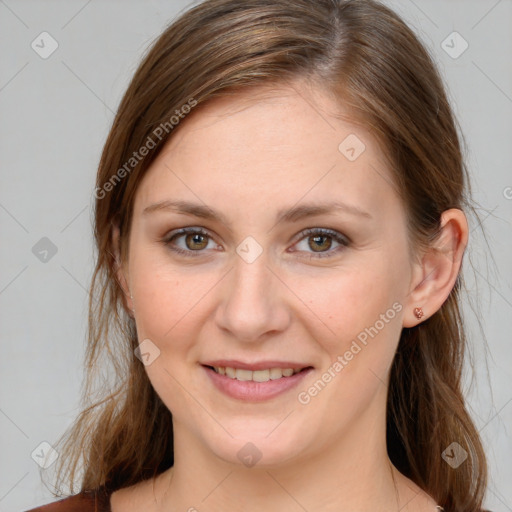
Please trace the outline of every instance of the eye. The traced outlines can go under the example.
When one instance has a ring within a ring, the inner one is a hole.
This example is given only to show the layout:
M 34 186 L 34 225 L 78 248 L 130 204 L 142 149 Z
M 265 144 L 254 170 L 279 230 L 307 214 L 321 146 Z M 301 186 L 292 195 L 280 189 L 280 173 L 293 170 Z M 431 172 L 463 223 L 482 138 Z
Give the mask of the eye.
M 298 251 L 294 249 L 292 252 L 307 252 L 311 249 L 309 259 L 316 258 L 330 257 L 338 253 L 350 244 L 349 239 L 336 231 L 324 228 L 309 228 L 302 231 L 299 235 L 301 237 L 295 247 L 305 242 L 306 248 Z M 207 249 L 209 243 L 213 244 L 213 248 L 217 247 L 211 236 L 205 229 L 191 227 L 187 228 L 182 228 L 173 232 L 162 241 L 174 252 L 186 256 L 200 256 L 204 249 Z M 338 245 L 332 251 L 333 242 Z M 181 248 L 177 241 L 182 241 Z
M 169 246 L 170 249 L 175 252 L 187 256 L 199 256 L 203 249 L 207 248 L 209 241 L 214 243 L 209 233 L 203 229 L 199 228 L 183 228 L 174 232 L 164 240 L 165 245 Z M 175 242 L 180 239 L 183 239 L 184 247 L 178 247 Z
M 349 246 L 350 242 L 349 239 L 336 231 L 324 228 L 309 228 L 299 233 L 302 237 L 296 245 L 300 245 L 300 243 L 305 243 L 306 249 L 312 249 L 309 258 L 320 258 L 329 257 L 340 252 L 340 251 Z M 330 250 L 333 244 L 333 240 L 338 245 L 334 250 Z

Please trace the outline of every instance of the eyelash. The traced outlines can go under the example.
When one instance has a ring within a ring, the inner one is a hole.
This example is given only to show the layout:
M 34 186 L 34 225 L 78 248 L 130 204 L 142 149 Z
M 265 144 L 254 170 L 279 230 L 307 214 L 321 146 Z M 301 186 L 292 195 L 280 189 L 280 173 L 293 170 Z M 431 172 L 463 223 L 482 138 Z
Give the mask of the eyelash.
M 333 250 L 316 253 L 311 253 L 310 259 L 331 257 L 350 245 L 350 241 L 348 238 L 333 230 L 324 228 L 308 228 L 300 232 L 301 237 L 296 243 L 296 244 L 309 237 L 314 236 L 326 236 L 332 238 L 341 245 Z M 180 249 L 172 245 L 172 242 L 176 239 L 189 234 L 197 234 L 205 236 L 212 240 L 211 236 L 208 232 L 201 228 L 183 228 L 174 232 L 163 240 L 164 245 L 168 246 L 175 253 L 189 257 L 195 257 L 200 256 L 205 250 L 198 250 L 196 251 Z

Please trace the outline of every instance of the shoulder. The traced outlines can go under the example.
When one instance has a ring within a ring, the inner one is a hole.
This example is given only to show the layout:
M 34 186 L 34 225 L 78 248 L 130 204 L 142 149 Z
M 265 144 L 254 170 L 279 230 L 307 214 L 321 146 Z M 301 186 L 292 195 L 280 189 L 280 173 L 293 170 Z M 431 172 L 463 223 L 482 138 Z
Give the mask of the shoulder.
M 27 512 L 110 512 L 109 497 L 105 494 L 95 491 L 85 491 L 78 494 L 47 504 L 25 511 Z

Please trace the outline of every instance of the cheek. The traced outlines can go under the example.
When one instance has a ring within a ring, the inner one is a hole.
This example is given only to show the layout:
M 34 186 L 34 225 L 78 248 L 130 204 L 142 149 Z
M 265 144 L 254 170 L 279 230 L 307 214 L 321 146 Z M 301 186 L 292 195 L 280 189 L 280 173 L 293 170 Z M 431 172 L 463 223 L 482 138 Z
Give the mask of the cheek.
M 201 346 L 197 341 L 201 336 L 201 332 L 214 313 L 211 300 L 211 294 L 222 279 L 224 273 L 212 269 L 200 271 L 195 267 L 175 269 L 167 262 L 152 263 L 148 261 L 134 268 L 134 287 L 136 291 L 135 316 L 139 343 L 149 338 L 158 348 L 160 355 L 153 364 L 145 367 L 156 390 L 165 389 L 166 398 L 174 396 L 173 400 L 181 400 L 182 390 L 177 382 L 188 382 L 188 388 L 194 387 L 194 382 L 190 382 L 190 369 L 194 367 L 201 355 Z M 188 389 L 201 394 L 201 390 Z
M 380 331 L 388 330 L 388 325 L 396 324 L 399 306 L 392 306 L 400 301 L 399 284 L 393 270 L 381 262 L 383 258 L 374 258 L 375 261 L 369 261 L 356 267 L 333 269 L 323 275 L 318 275 L 313 279 L 297 279 L 294 290 L 307 306 L 305 311 L 310 329 L 315 331 L 315 338 L 320 340 L 331 356 L 335 355 L 360 334 L 364 337 L 365 330 L 376 324 Z M 396 328 L 394 330 L 393 340 L 396 336 Z M 382 329 L 382 320 L 386 326 Z M 381 320 L 381 314 L 386 318 Z
M 135 316 L 139 334 L 139 338 L 143 337 L 153 339 L 160 341 L 167 337 L 175 324 L 186 312 L 186 302 L 180 295 L 181 284 L 175 279 L 168 279 L 160 275 L 148 272 L 140 281 L 135 283 Z
M 198 388 L 194 379 L 190 379 L 190 366 L 186 363 L 195 364 L 198 358 L 196 343 L 201 327 L 205 321 L 204 306 L 207 300 L 207 293 L 215 283 L 215 277 L 206 273 L 201 276 L 191 272 L 177 272 L 162 265 L 152 265 L 148 263 L 134 267 L 134 278 L 135 316 L 139 342 L 148 339 L 158 347 L 159 354 L 145 369 L 153 387 L 168 409 L 179 415 L 180 411 L 192 411 L 197 405 L 191 397 L 201 396 L 202 390 Z
M 326 356 L 317 380 L 301 390 L 298 402 L 309 404 L 305 410 L 310 418 L 323 418 L 324 427 L 334 433 L 339 433 L 346 423 L 364 413 L 375 396 L 384 389 L 388 371 L 394 357 L 402 328 L 401 321 L 403 308 L 394 272 L 375 261 L 374 265 L 364 265 L 364 268 L 344 272 L 340 270 L 341 275 L 335 279 L 331 276 L 314 280 L 316 286 L 298 291 L 302 298 L 308 292 L 306 303 L 316 315 L 308 314 L 308 324 L 311 335 L 321 344 Z
M 132 268 L 132 279 L 134 291 L 136 319 L 139 335 L 158 340 L 162 343 L 166 343 L 166 340 L 182 338 L 176 336 L 176 332 L 201 310 L 201 300 L 214 285 L 216 281 L 216 275 L 205 272 L 201 273 L 195 272 L 192 268 L 176 270 L 168 263 L 141 258 Z

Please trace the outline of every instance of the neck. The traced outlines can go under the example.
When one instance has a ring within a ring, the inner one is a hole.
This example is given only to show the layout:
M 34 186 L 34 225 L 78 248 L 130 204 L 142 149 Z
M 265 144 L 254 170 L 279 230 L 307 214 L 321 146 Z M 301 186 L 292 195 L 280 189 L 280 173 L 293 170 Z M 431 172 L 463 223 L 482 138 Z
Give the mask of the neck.
M 387 454 L 385 434 L 385 408 L 382 404 L 382 400 L 378 400 L 351 426 L 339 434 L 339 442 L 334 446 L 328 445 L 315 449 L 314 453 L 295 458 L 277 466 L 254 466 L 250 468 L 222 460 L 210 452 L 184 425 L 175 422 L 174 428 L 175 452 L 174 466 L 165 473 L 165 491 L 161 501 L 163 510 L 186 510 L 192 512 L 203 510 L 243 510 L 247 512 L 266 510 L 281 510 L 317 512 L 334 511 L 402 511 L 410 509 L 404 505 L 419 494 L 410 481 L 404 487 L 404 478 L 392 465 Z

